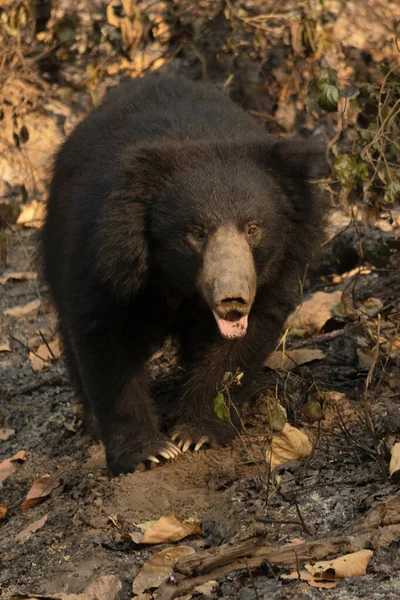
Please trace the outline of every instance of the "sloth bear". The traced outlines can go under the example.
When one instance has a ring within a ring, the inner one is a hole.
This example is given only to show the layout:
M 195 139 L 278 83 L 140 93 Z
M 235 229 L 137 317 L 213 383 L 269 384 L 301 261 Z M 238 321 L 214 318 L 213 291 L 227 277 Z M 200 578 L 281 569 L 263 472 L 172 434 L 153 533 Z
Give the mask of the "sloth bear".
M 234 427 L 215 416 L 213 401 L 227 372 L 244 371 L 244 382 L 251 381 L 277 342 L 287 315 L 294 307 L 308 261 L 322 238 L 325 209 L 311 180 L 322 151 L 307 141 L 268 136 L 258 123 L 213 86 L 154 75 L 114 87 L 99 106 L 73 132 L 57 154 L 41 242 L 43 269 L 59 318 L 59 328 L 68 368 L 77 392 L 95 421 L 106 449 L 108 469 L 115 475 L 135 470 L 137 466 L 171 458 L 193 446 L 227 444 L 235 435 Z M 146 362 L 171 333 L 179 340 L 184 377 L 176 422 L 168 436 L 161 433 L 150 390 Z

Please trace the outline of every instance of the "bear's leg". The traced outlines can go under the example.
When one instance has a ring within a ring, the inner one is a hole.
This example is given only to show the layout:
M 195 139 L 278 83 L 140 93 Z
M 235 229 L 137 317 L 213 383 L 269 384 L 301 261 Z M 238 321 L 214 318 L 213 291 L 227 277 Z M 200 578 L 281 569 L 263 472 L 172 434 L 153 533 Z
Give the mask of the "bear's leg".
M 112 327 L 104 325 L 86 333 L 83 324 L 74 323 L 73 333 L 70 337 L 85 392 L 99 425 L 101 438 L 105 444 L 108 468 L 115 475 L 132 471 L 147 460 L 158 464 L 160 456 L 166 459 L 175 457 L 180 451 L 170 440 L 159 432 L 156 414 L 149 393 L 149 379 L 146 366 L 146 339 L 135 339 L 134 334 L 122 325 Z
M 239 393 L 234 392 L 233 399 L 236 408 L 245 399 L 253 378 L 261 370 L 264 360 L 274 348 L 279 337 L 286 313 L 282 315 L 250 315 L 248 332 L 245 337 L 233 341 L 211 336 L 208 345 L 205 341 L 204 335 L 198 348 L 192 341 L 193 354 L 187 366 L 188 377 L 184 385 L 181 397 L 178 421 L 171 433 L 171 437 L 184 452 L 192 445 L 197 451 L 204 443 L 211 446 L 228 444 L 235 435 L 240 424 L 235 422 L 236 410 L 231 408 L 232 425 L 220 419 L 214 412 L 214 400 L 218 392 L 222 391 L 225 372 L 236 373 L 237 369 L 243 371 L 244 375 Z
M 96 440 L 101 438 L 98 424 L 89 401 L 84 390 L 75 355 L 72 349 L 69 337 L 68 330 L 60 320 L 58 325 L 58 329 L 62 347 L 63 357 L 66 363 L 70 379 L 78 399 L 83 404 L 84 412 L 84 426 L 92 437 Z

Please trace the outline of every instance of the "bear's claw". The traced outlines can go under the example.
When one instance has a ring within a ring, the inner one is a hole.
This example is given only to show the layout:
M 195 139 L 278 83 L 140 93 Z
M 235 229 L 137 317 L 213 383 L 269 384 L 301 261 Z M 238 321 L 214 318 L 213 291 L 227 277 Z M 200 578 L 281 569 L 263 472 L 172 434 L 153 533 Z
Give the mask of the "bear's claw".
M 201 422 L 191 423 L 181 423 L 175 426 L 170 437 L 174 441 L 181 452 L 186 452 L 193 445 L 196 453 L 202 446 L 207 445 L 214 448 L 220 445 L 227 445 L 235 435 L 234 428 L 222 421 L 215 419 Z
M 157 456 L 160 456 L 167 460 L 173 459 L 177 457 L 181 453 L 181 449 L 177 445 L 170 441 L 166 441 L 161 448 L 151 455 L 147 456 L 146 460 L 151 461 L 155 463 L 161 463 Z

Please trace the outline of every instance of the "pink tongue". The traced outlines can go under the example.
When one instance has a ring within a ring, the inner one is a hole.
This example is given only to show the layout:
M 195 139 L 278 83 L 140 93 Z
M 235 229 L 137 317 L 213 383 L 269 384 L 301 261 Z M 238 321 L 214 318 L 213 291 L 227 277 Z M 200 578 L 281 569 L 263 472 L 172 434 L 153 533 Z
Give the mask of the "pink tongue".
M 214 310 L 213 313 L 216 320 L 220 331 L 223 337 L 230 339 L 238 338 L 242 337 L 246 334 L 247 330 L 248 322 L 248 315 L 243 316 L 238 319 L 239 320 L 231 321 L 220 318 Z

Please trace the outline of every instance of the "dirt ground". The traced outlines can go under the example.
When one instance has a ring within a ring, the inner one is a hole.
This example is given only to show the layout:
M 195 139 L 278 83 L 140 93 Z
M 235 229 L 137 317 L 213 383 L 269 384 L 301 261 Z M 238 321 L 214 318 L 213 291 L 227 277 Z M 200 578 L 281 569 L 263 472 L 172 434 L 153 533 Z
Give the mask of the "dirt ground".
M 373 227 L 368 229 L 355 209 L 335 202 L 326 244 L 309 271 L 303 299 L 312 299 L 308 317 L 295 321 L 284 341 L 285 352 L 321 350 L 318 360 L 295 360 L 298 366 L 282 364 L 282 351 L 273 369 L 266 366 L 246 409 L 243 430 L 230 448 L 188 452 L 166 465 L 112 479 L 107 473 L 102 447 L 86 435 L 56 340 L 56 318 L 33 261 L 37 233 L 41 220 L 51 157 L 60 142 L 106 90 L 124 76 L 139 76 L 148 68 L 198 79 L 203 76 L 228 89 L 232 97 L 261 118 L 268 130 L 285 134 L 304 133 L 314 127 L 299 100 L 283 93 L 281 88 L 293 86 L 294 70 L 308 67 L 304 57 L 291 63 L 286 38 L 282 36 L 287 23 L 272 16 L 292 10 L 296 3 L 242 2 L 241 8 L 273 17 L 262 22 L 258 52 L 249 51 L 245 34 L 226 12 L 240 10 L 234 3 L 201 2 L 137 3 L 144 16 L 131 30 L 106 11 L 107 2 L 64 1 L 57 4 L 44 30 L 36 35 L 42 45 L 39 63 L 15 63 L 16 71 L 1 77 L 0 162 L 0 204 L 20 213 L 18 220 L 5 217 L 0 280 L 0 595 L 7 598 L 25 594 L 27 598 L 82 593 L 97 576 L 116 575 L 121 585 L 118 595 L 99 596 L 97 600 L 133 599 L 132 582 L 151 555 L 172 544 L 137 545 L 123 536 L 141 524 L 171 514 L 200 522 L 201 533 L 178 542 L 198 552 L 234 546 L 253 536 L 275 548 L 296 540 L 324 542 L 333 538 L 348 539 L 373 552 L 365 575 L 340 579 L 334 589 L 313 588 L 305 581 L 285 581 L 280 575 L 296 570 L 296 565 L 274 566 L 274 561 L 217 575 L 215 587 L 191 592 L 195 598 L 257 599 L 262 598 L 367 598 L 374 600 L 400 597 L 400 508 L 399 477 L 389 475 L 390 451 L 399 439 L 400 349 L 399 334 L 400 297 L 399 254 L 387 240 L 400 240 L 400 211 L 385 212 Z M 325 57 L 339 66 L 345 53 L 353 50 L 346 67 L 373 79 L 375 66 L 389 54 L 388 33 L 400 11 L 392 2 L 375 2 L 362 2 L 331 2 L 326 28 L 333 28 L 341 53 L 331 46 Z M 313 447 L 308 459 L 291 459 L 269 474 L 267 459 L 271 433 L 270 399 L 285 407 L 289 423 L 307 434 Z M 151 367 L 157 401 L 171 410 L 178 374 L 173 340 L 153 356 Z M 28 508 L 21 506 L 33 483 L 49 474 L 53 490 Z M 332 139 L 336 124 L 328 114 L 316 125 Z M 327 310 L 316 302 L 321 291 L 338 299 Z M 342 543 L 342 551 L 316 557 L 327 559 L 354 551 L 351 543 Z M 19 537 L 25 528 L 45 517 L 42 524 Z M 22 457 L 5 466 L 4 462 L 23 450 Z M 349 26 L 357 21 L 359 31 Z

